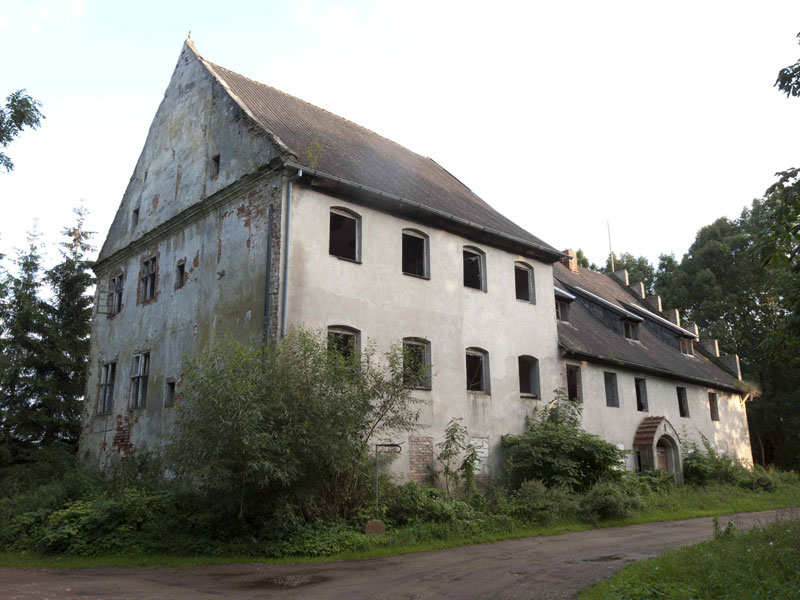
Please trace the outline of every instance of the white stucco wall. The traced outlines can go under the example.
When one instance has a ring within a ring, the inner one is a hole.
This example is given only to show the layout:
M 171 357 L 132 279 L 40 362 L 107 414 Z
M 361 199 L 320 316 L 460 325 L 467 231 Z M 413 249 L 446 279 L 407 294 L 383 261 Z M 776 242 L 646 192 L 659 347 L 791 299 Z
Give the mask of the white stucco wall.
M 566 388 L 566 364 L 579 365 L 581 370 L 583 409 L 583 425 L 585 429 L 615 444 L 622 444 L 626 450 L 632 450 L 635 433 L 643 418 L 650 416 L 664 416 L 676 430 L 683 444 L 689 440 L 701 444 L 701 435 L 706 437 L 716 449 L 736 457 L 744 463 L 751 465 L 752 459 L 745 407 L 740 395 L 711 388 L 590 363 L 567 360 L 563 362 L 560 375 L 561 385 Z M 606 403 L 604 376 L 605 371 L 616 373 L 620 407 L 609 407 Z M 637 408 L 634 379 L 639 377 L 646 379 L 648 412 L 639 412 Z M 680 417 L 676 387 L 686 388 L 689 411 L 689 417 Z M 719 421 L 711 420 L 708 396 L 709 391 L 717 394 Z M 633 469 L 633 455 L 627 457 L 627 468 Z
M 462 416 L 471 436 L 489 438 L 489 463 L 495 466 L 499 456 L 497 450 L 501 434 L 521 432 L 535 402 L 519 396 L 518 355 L 530 355 L 539 359 L 541 391 L 547 399 L 560 372 L 551 266 L 537 261 L 465 239 L 459 236 L 338 199 L 305 187 L 295 186 L 292 201 L 289 259 L 288 314 L 289 325 L 324 329 L 332 325 L 345 325 L 360 330 L 362 347 L 371 339 L 382 352 L 405 337 L 425 338 L 431 342 L 433 373 L 432 390 L 415 393 L 429 402 L 421 414 L 422 428 L 413 435 L 430 436 L 438 443 L 449 419 Z M 361 265 L 328 254 L 330 206 L 347 208 L 361 215 Z M 403 228 L 414 228 L 430 236 L 430 280 L 402 274 L 401 264 Z M 491 395 L 466 391 L 465 348 L 478 347 L 489 352 Z M 486 253 L 487 292 L 464 287 L 462 253 L 464 245 L 480 248 Z M 535 305 L 515 299 L 514 264 L 518 259 L 533 266 L 536 296 Z M 408 434 L 401 434 L 394 441 L 405 441 L 404 451 L 392 466 L 400 474 L 408 471 Z

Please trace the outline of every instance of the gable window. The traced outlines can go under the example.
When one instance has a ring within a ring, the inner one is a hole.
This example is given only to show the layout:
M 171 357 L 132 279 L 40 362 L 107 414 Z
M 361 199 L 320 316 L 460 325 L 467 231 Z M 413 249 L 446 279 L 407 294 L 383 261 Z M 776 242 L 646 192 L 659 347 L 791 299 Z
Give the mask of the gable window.
M 488 353 L 481 348 L 466 348 L 466 390 L 471 391 L 480 392 L 490 394 L 489 377 L 489 360 Z
M 689 338 L 685 338 L 681 337 L 680 340 L 680 345 L 681 353 L 689 356 L 693 356 L 693 340 Z
M 177 263 L 176 267 L 175 276 L 175 289 L 179 289 L 183 287 L 185 282 L 185 260 L 182 260 Z
M 516 262 L 514 266 L 515 280 L 515 292 L 517 300 L 535 303 L 535 292 L 533 274 L 533 270 L 531 266 L 521 262 Z
M 413 230 L 405 229 L 402 234 L 402 271 L 404 274 L 427 278 L 429 277 L 429 238 L 421 233 Z
M 133 359 L 131 375 L 130 409 L 138 409 L 145 408 L 146 404 L 149 371 L 150 355 L 149 351 L 141 354 L 134 355 Z
M 142 262 L 140 285 L 140 298 L 142 303 L 155 298 L 156 288 L 157 256 L 152 256 Z
M 635 387 L 637 406 L 637 410 L 641 412 L 648 412 L 648 406 L 646 384 L 646 380 L 642 378 L 635 378 Z
M 606 400 L 607 407 L 619 407 L 619 399 L 617 383 L 617 377 L 616 373 L 608 372 L 604 372 L 604 377 Z
M 403 343 L 403 371 L 404 383 L 408 386 L 417 389 L 431 389 L 431 359 L 430 342 L 424 339 L 418 338 L 404 338 Z
M 170 379 L 166 381 L 166 386 L 164 400 L 164 407 L 170 407 L 174 406 L 175 398 L 176 387 L 176 383 L 174 379 Z
M 679 413 L 681 417 L 688 418 L 689 416 L 689 411 L 687 393 L 685 387 L 676 387 L 677 393 Z
M 116 361 L 112 361 L 101 365 L 101 375 L 100 392 L 98 400 L 97 414 L 111 414 L 113 407 L 113 398 L 116 369 Z
M 463 279 L 465 287 L 486 291 L 485 256 L 483 252 L 473 248 L 463 248 Z
M 708 394 L 710 413 L 711 419 L 714 421 L 720 421 L 719 415 L 718 406 L 717 394 L 713 392 L 709 392 Z
M 567 387 L 567 397 L 571 400 L 581 400 L 582 395 L 580 366 L 568 364 L 566 365 Z
M 333 326 L 328 328 L 328 351 L 338 354 L 346 359 L 351 360 L 360 353 L 360 333 L 358 330 L 344 326 Z
M 628 321 L 623 321 L 623 333 L 625 338 L 631 340 L 635 341 L 639 341 L 639 325 L 640 324 Z
M 350 211 L 339 208 L 332 208 L 330 212 L 329 233 L 329 254 L 344 259 L 359 262 L 360 258 L 360 216 Z
M 109 284 L 108 307 L 108 315 L 111 316 L 118 314 L 122 309 L 123 274 L 121 273 L 110 279 Z
M 557 300 L 556 303 L 556 316 L 558 321 L 569 322 L 569 304 L 563 301 Z
M 524 396 L 531 396 L 535 398 L 540 398 L 539 375 L 539 369 L 538 360 L 531 356 L 519 356 L 518 359 L 520 394 Z

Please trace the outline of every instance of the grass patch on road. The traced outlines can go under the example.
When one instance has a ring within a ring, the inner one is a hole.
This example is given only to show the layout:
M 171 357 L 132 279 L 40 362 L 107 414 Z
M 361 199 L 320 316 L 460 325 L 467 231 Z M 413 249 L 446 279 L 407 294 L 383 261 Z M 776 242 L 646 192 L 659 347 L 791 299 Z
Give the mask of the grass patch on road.
M 737 532 L 732 529 L 716 530 L 716 539 L 668 552 L 649 560 L 624 568 L 611 578 L 582 592 L 579 596 L 581 600 L 625 600 L 633 598 L 644 600 L 689 598 L 698 599 L 768 599 L 797 598 L 800 585 L 800 521 L 780 521 L 745 532 Z

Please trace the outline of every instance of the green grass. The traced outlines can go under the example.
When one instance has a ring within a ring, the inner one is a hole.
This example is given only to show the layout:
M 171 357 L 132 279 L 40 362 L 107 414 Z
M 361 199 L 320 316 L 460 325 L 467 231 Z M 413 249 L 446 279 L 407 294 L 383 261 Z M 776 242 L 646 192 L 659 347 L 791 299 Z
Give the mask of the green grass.
M 800 597 L 800 521 L 778 521 L 763 527 L 740 533 L 723 534 L 716 539 L 665 553 L 657 557 L 622 569 L 611 578 L 581 592 L 580 600 L 618 600 L 635 598 L 639 600 L 683 598 L 702 599 L 787 599 Z
M 353 533 L 354 542 L 350 551 L 315 557 L 292 556 L 278 559 L 254 555 L 186 556 L 155 554 L 125 554 L 90 557 L 80 556 L 42 556 L 32 553 L 0 553 L 0 566 L 27 568 L 43 567 L 58 568 L 82 568 L 104 566 L 149 567 L 163 566 L 178 567 L 190 567 L 199 565 L 252 562 L 281 563 L 334 561 L 372 558 L 418 552 L 431 551 L 467 545 L 536 536 L 554 535 L 591 529 L 590 525 L 573 520 L 550 525 L 506 527 L 502 525 L 470 528 L 462 525 L 430 524 L 392 528 L 383 536 L 369 536 Z M 665 493 L 655 493 L 647 498 L 647 508 L 636 517 L 622 520 L 601 522 L 599 527 L 612 527 L 651 522 L 676 520 L 800 506 L 800 489 L 794 485 L 783 485 L 773 492 L 756 492 L 730 486 L 699 488 L 682 486 Z

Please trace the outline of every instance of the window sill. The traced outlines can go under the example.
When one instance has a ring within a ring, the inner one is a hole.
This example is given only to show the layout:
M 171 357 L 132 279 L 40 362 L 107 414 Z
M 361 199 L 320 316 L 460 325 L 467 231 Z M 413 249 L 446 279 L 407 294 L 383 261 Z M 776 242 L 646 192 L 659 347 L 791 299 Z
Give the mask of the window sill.
M 157 297 L 155 297 L 141 302 L 140 304 L 141 306 L 145 306 L 156 302 L 157 301 Z
M 520 393 L 520 398 L 523 399 L 529 399 L 538 400 L 540 399 L 538 395 L 534 394 L 524 393 Z
M 469 286 L 463 285 L 464 289 L 469 289 L 474 291 L 477 292 L 487 293 L 487 290 L 485 289 L 480 288 L 476 288 Z
M 475 390 L 468 390 L 470 389 L 466 390 L 467 394 L 472 395 L 486 397 L 488 398 L 492 396 L 490 392 Z
M 536 305 L 536 304 L 535 300 L 526 300 L 518 298 L 516 298 L 517 301 L 521 303 L 532 305 Z
M 329 256 L 337 258 L 339 260 L 351 263 L 358 264 L 362 264 L 362 260 L 351 259 L 346 257 L 342 257 L 337 255 L 329 254 Z
M 411 273 L 405 272 L 403 270 L 402 274 L 411 277 L 418 279 L 427 280 L 431 280 L 430 276 L 423 275 L 419 275 Z

